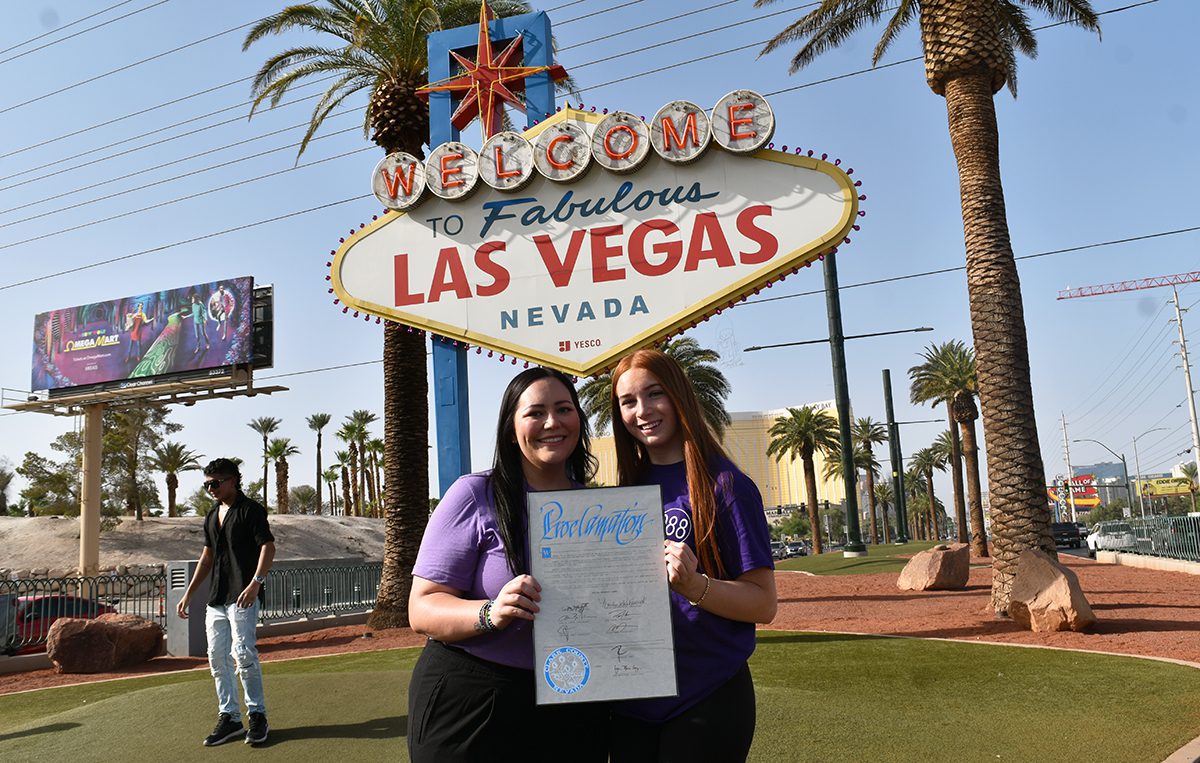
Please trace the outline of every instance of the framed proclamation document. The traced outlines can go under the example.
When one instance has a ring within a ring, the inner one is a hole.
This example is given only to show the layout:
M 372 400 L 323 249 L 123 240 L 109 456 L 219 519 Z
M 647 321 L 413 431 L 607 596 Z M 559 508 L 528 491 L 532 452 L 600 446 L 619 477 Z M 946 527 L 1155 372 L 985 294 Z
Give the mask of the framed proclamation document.
M 674 696 L 677 690 L 668 584 L 663 552 L 663 520 L 660 487 L 646 486 L 530 492 L 528 498 L 531 573 L 541 586 L 540 610 L 534 621 L 534 665 L 537 704 Z

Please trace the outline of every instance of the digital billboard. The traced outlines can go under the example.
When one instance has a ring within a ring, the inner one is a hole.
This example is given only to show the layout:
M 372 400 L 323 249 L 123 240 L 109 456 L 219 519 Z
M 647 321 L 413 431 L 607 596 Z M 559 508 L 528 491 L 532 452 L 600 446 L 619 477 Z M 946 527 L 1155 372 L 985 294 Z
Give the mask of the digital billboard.
M 227 366 L 249 363 L 252 357 L 252 323 L 253 277 L 245 276 L 44 312 L 34 319 L 31 390 L 60 390 L 116 383 L 151 383 L 158 377 L 190 375 Z

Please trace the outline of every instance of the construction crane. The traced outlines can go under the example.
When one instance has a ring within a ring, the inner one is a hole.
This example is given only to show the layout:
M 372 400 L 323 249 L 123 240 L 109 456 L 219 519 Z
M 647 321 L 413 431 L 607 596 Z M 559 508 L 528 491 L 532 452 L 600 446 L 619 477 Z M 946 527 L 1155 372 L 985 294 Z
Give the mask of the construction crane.
M 1200 270 L 1187 273 L 1133 280 L 1062 290 L 1056 299 L 1060 300 L 1117 293 L 1168 286 L 1172 287 L 1175 312 L 1175 320 L 1178 330 L 1178 340 L 1187 393 L 1186 404 L 1190 415 L 1192 435 L 1192 443 L 1191 454 L 1198 469 L 1200 469 L 1200 423 L 1197 418 L 1188 352 L 1181 313 L 1186 312 L 1180 306 L 1177 286 L 1200 282 Z M 1064 440 L 1066 435 L 1064 418 Z
M 1133 280 L 1063 290 L 1059 292 L 1058 300 L 1092 296 L 1168 286 L 1177 286 L 1191 283 L 1200 282 L 1200 270 L 1188 273 Z

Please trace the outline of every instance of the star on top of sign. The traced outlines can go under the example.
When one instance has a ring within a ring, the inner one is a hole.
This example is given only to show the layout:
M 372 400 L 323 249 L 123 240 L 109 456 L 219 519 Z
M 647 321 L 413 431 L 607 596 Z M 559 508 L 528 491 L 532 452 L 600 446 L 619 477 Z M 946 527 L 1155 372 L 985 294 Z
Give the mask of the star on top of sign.
M 566 77 L 566 70 L 560 65 L 528 67 L 512 64 L 522 57 L 522 35 L 518 35 L 498 55 L 494 55 L 487 24 L 495 15 L 484 0 L 481 7 L 476 61 L 471 61 L 454 51 L 450 54 L 466 71 L 462 74 L 417 89 L 418 95 L 427 100 L 430 93 L 439 92 L 462 93 L 462 100 L 450 119 L 456 129 L 464 129 L 474 118 L 479 117 L 484 136 L 488 138 L 500 131 L 500 119 L 504 102 L 524 111 L 524 104 L 516 94 L 524 91 L 526 77 L 548 71 L 553 81 L 558 82 Z

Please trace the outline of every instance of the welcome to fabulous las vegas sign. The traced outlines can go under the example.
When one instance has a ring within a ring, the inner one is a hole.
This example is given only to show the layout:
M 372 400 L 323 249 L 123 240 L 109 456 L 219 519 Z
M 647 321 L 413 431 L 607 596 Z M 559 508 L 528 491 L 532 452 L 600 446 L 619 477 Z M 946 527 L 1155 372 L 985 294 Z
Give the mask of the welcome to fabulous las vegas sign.
M 405 153 L 390 154 L 375 168 L 371 185 L 389 212 L 344 241 L 333 260 L 329 279 L 345 308 L 365 312 L 474 346 L 584 376 L 599 373 L 629 351 L 685 329 L 835 249 L 855 225 L 859 198 L 854 181 L 834 162 L 767 149 L 776 124 L 768 101 L 751 90 L 726 94 L 709 112 L 686 100 L 665 104 L 649 123 L 627 112 L 604 114 L 566 108 L 523 133 L 504 131 L 490 136 L 478 152 L 456 140 L 435 147 L 425 162 Z

